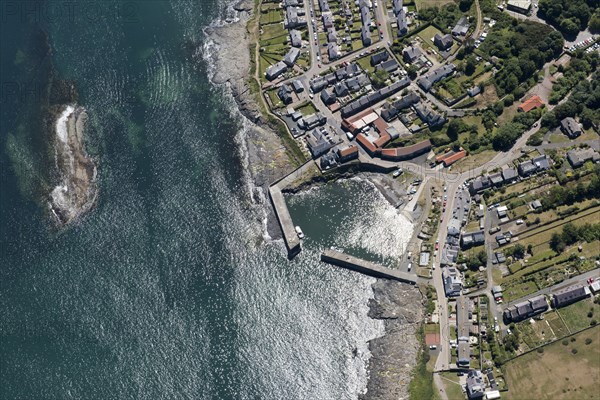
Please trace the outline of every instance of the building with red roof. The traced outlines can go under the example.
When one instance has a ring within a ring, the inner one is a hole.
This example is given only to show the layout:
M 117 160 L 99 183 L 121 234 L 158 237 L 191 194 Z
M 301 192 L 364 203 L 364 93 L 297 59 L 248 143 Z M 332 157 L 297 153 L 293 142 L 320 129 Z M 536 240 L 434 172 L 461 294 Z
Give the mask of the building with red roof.
M 541 98 L 537 95 L 535 95 L 525 101 L 518 107 L 518 111 L 523 112 L 528 112 L 534 109 L 542 107 L 544 103 Z
M 467 153 L 464 149 L 460 151 L 455 153 L 443 159 L 444 168 L 445 167 L 447 167 L 451 165 L 457 161 L 463 158 L 467 155 Z

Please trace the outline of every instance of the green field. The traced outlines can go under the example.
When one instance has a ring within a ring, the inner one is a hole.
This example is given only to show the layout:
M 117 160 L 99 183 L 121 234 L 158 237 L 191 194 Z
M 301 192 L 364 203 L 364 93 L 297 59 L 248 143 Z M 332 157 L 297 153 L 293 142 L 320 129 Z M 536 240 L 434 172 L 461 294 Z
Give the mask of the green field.
M 451 3 L 454 1 L 452 0 L 415 0 L 415 2 L 417 10 L 424 9 L 422 8 L 440 7 L 445 4 Z
M 541 354 L 536 351 L 527 354 L 507 363 L 505 367 L 505 375 L 510 390 L 502 395 L 503 399 L 512 400 L 534 399 L 538 400 L 551 399 L 598 399 L 597 378 L 600 374 L 600 328 L 593 328 L 574 336 L 576 340 L 572 343 L 569 339 L 566 346 L 559 341 L 545 347 Z M 586 339 L 592 340 L 591 344 L 586 344 Z
M 557 311 L 560 315 L 572 333 L 585 328 L 589 327 L 592 320 L 600 321 L 600 305 L 594 304 L 591 298 L 589 298 L 577 302 L 566 307 L 558 309 Z M 592 312 L 592 316 L 588 317 L 588 312 Z

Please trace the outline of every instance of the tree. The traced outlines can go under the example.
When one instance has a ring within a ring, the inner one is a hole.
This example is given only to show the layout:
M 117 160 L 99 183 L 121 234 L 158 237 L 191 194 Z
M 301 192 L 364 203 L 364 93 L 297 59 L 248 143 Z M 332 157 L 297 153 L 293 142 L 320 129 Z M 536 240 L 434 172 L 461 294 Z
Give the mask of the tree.
M 558 253 L 562 253 L 564 250 L 566 246 L 561 235 L 555 232 L 552 236 L 550 241 L 550 245 L 551 249 Z
M 461 121 L 463 120 L 457 119 L 452 119 L 448 125 L 447 132 L 448 137 L 453 141 L 457 140 L 459 133 L 460 133 L 465 130 L 464 129 L 464 122 Z
M 477 62 L 475 56 L 471 54 L 466 58 L 465 69 L 465 74 L 469 76 L 473 75 L 475 71 L 477 66 Z
M 413 80 L 417 77 L 418 69 L 416 66 L 411 64 L 407 69 L 407 73 L 410 79 Z
M 375 88 L 381 88 L 385 86 L 385 81 L 389 78 L 389 74 L 386 70 L 382 69 L 376 71 L 371 75 L 371 79 Z
M 578 33 L 580 25 L 580 21 L 574 18 L 569 18 L 567 19 L 563 19 L 559 26 L 560 26 L 560 30 L 568 35 L 574 35 Z
M 513 256 L 518 259 L 520 259 L 524 258 L 525 254 L 525 247 L 521 244 L 516 244 L 513 248 Z
M 600 32 L 600 12 L 596 12 L 591 18 L 589 22 L 589 29 L 594 33 L 596 33 Z

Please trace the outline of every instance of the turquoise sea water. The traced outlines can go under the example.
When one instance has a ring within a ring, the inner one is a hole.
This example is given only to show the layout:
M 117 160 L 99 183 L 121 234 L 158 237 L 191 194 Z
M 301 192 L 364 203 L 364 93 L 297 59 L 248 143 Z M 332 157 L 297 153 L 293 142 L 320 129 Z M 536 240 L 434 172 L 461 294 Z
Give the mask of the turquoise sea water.
M 152 1 L 78 2 L 73 12 L 55 11 L 69 2 L 53 1 L 43 4 L 54 12 L 36 15 L 2 5 L 2 32 L 1 76 L 3 85 L 0 130 L 0 399 L 118 398 L 273 399 L 353 399 L 365 388 L 366 341 L 382 333 L 382 325 L 366 317 L 372 279 L 318 263 L 319 251 L 346 238 L 335 226 L 340 218 L 324 208 L 321 213 L 332 229 L 319 238 L 301 209 L 336 194 L 314 192 L 292 199 L 298 223 L 307 225 L 307 235 L 315 235 L 296 259 L 288 263 L 282 241 L 266 239 L 263 208 L 250 202 L 248 176 L 240 164 L 240 138 L 244 136 L 243 124 L 224 88 L 213 88 L 207 76 L 207 57 L 194 57 L 205 40 L 202 28 L 228 15 L 227 4 L 211 1 Z M 89 111 L 88 149 L 98 159 L 100 196 L 97 206 L 80 222 L 60 232 L 51 224 L 38 195 L 48 166 L 39 161 L 48 156 L 33 119 L 45 81 L 44 64 L 52 61 L 60 78 L 72 80 L 79 91 L 79 103 Z M 348 226 L 361 227 L 363 214 L 376 203 L 377 213 L 391 212 L 365 183 L 357 182 L 356 202 L 338 205 Z M 378 248 L 368 240 L 374 233 L 366 224 L 352 244 L 375 254 Z M 40 54 L 35 32 L 47 32 L 53 52 Z

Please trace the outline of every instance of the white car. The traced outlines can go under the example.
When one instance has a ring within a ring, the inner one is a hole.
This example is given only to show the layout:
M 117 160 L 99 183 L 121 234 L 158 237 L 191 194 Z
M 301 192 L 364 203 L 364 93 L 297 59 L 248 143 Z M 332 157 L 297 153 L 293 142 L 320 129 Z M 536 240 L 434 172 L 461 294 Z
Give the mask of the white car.
M 520 219 L 519 218 L 516 222 L 517 225 L 520 225 L 524 223 L 524 220 Z
M 304 239 L 304 235 L 300 227 L 299 226 L 295 226 L 295 230 L 297 234 L 300 239 Z
M 393 176 L 395 178 L 399 177 L 403 172 L 404 171 L 400 168 L 398 168 L 398 169 L 394 171 Z

